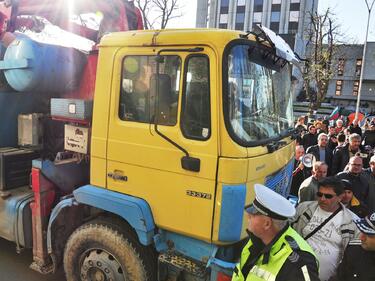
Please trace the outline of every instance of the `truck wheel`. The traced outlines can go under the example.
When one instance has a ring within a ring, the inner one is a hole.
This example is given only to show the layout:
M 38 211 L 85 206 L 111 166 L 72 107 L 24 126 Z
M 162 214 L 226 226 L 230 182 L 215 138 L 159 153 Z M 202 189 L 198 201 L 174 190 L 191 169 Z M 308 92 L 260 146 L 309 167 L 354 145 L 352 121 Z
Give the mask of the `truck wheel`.
M 77 229 L 70 237 L 66 245 L 64 255 L 64 270 L 68 281 L 138 281 L 155 281 L 155 272 L 152 259 L 153 255 L 146 253 L 148 249 L 144 247 L 130 235 L 125 235 L 113 227 L 106 225 L 89 223 Z

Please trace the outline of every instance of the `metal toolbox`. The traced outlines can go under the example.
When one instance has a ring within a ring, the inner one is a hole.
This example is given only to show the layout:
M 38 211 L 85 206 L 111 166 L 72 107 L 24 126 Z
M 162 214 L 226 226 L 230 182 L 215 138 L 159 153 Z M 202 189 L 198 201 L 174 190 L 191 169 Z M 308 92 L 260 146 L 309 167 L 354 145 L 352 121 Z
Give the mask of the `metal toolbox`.
M 0 148 L 0 191 L 4 191 L 19 187 L 26 185 L 28 186 L 30 181 L 30 175 L 32 164 L 32 160 L 39 157 L 39 153 L 32 150 L 27 149 L 23 149 L 4 147 L 6 148 Z
M 51 116 L 55 118 L 66 120 L 75 120 L 90 121 L 92 116 L 92 110 L 93 104 L 92 100 L 75 99 L 53 98 L 51 100 Z
M 18 145 L 23 146 L 27 146 L 40 147 L 42 144 L 43 132 L 42 119 L 44 115 L 39 113 L 34 113 L 30 114 L 22 114 L 18 115 Z

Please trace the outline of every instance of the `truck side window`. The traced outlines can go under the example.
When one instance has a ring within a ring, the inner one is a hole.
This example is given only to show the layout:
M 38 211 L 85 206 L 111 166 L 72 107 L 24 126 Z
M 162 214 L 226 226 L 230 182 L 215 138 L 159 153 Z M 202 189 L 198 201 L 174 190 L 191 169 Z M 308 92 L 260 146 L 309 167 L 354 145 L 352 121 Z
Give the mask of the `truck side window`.
M 155 56 L 126 56 L 123 61 L 122 79 L 119 109 L 119 116 L 121 120 L 145 123 L 153 123 L 155 119 L 155 91 L 150 91 L 151 82 L 156 79 L 156 65 Z M 159 64 L 159 77 L 168 78 L 170 89 L 165 89 L 166 91 L 159 94 L 159 104 L 158 123 L 162 125 L 174 126 L 177 121 L 177 115 L 178 97 L 180 88 L 181 59 L 177 56 L 170 55 L 165 57 L 164 62 Z
M 185 83 L 185 87 L 182 100 L 183 107 L 181 121 L 181 128 L 184 136 L 191 139 L 204 140 L 208 139 L 211 133 L 210 118 L 210 102 L 209 67 L 209 60 L 207 56 L 201 55 L 196 55 L 187 57 L 184 77 Z

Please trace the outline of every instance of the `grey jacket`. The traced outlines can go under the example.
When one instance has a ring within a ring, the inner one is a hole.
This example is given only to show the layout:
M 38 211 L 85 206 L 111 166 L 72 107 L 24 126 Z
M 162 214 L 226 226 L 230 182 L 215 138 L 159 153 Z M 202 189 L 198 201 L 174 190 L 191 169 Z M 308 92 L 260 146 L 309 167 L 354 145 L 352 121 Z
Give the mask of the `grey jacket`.
M 357 216 L 353 213 L 342 204 L 340 203 L 343 209 L 336 215 L 343 215 L 343 222 L 340 228 L 342 238 L 343 246 L 342 250 L 344 250 L 350 241 L 355 238 L 358 238 L 360 233 L 353 221 L 353 218 Z M 318 201 L 307 201 L 301 203 L 297 208 L 297 212 L 293 222 L 292 223 L 292 227 L 302 236 L 302 231 L 306 226 L 312 217 L 314 213 L 318 206 Z
M 298 203 L 301 203 L 307 201 L 312 201 L 317 199 L 317 195 L 316 194 L 318 190 L 318 181 L 312 176 L 310 176 L 310 177 L 304 180 L 301 185 L 299 190 L 298 195 L 299 198 Z

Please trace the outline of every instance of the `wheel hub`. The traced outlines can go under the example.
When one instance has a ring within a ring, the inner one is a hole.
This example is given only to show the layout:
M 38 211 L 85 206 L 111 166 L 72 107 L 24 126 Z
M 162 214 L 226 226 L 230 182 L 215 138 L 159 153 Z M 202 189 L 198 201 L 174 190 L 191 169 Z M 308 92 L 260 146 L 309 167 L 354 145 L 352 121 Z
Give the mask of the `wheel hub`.
M 126 281 L 122 268 L 119 262 L 110 254 L 104 250 L 95 249 L 88 251 L 84 257 L 83 262 L 81 268 L 81 280 L 86 281 Z

